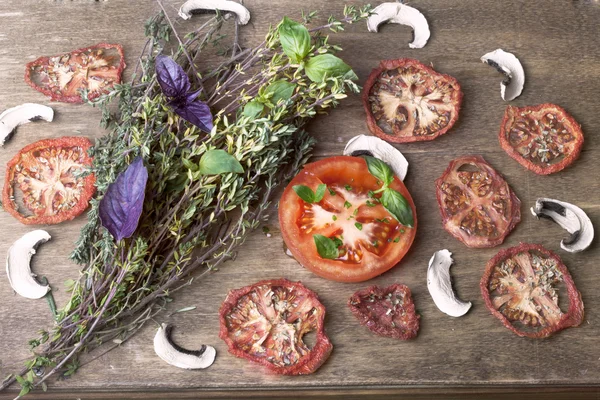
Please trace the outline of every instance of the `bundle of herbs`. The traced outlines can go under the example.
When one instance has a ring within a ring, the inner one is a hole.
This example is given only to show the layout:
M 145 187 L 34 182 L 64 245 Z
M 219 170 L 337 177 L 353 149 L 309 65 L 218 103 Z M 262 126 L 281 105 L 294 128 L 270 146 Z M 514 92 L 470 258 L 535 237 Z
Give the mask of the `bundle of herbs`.
M 235 256 L 235 248 L 241 244 L 248 233 L 263 221 L 275 188 L 288 179 L 307 161 L 314 142 L 303 128 L 312 117 L 334 106 L 350 92 L 357 92 L 356 77 L 349 66 L 332 54 L 342 49 L 330 43 L 326 31 L 340 32 L 346 24 L 369 17 L 369 6 L 362 8 L 346 7 L 342 19 L 330 18 L 325 25 L 310 29 L 306 26 L 316 14 L 303 15 L 303 24 L 286 18 L 267 33 L 265 40 L 256 47 L 242 50 L 238 43 L 238 25 L 236 21 L 233 44 L 217 66 L 204 65 L 208 52 L 214 48 L 228 17 L 218 13 L 185 37 L 178 35 L 164 10 L 145 24 L 148 40 L 129 83 L 119 85 L 91 104 L 103 110 L 102 124 L 110 131 L 91 149 L 98 193 L 71 259 L 82 265 L 80 278 L 72 283 L 70 301 L 55 315 L 56 325 L 29 342 L 34 354 L 23 370 L 5 380 L 0 389 L 6 388 L 16 380 L 22 385 L 21 396 L 39 385 L 45 390 L 45 382 L 51 375 L 69 376 L 79 368 L 81 355 L 106 345 L 108 351 L 129 338 L 164 307 L 172 294 Z M 176 49 L 170 57 L 163 54 L 172 35 L 176 40 Z

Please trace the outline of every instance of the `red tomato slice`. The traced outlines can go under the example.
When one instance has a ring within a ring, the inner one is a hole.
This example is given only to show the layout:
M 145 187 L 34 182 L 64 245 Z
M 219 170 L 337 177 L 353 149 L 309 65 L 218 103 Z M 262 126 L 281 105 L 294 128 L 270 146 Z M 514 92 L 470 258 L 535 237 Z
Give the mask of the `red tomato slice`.
M 122 72 L 126 65 L 122 46 L 117 44 L 100 43 L 93 46 L 54 56 L 41 57 L 27 64 L 25 75 L 25 81 L 36 90 L 56 101 L 71 103 L 82 103 L 81 90 L 88 90 L 87 99 L 92 100 L 109 91 L 116 84 L 120 84 Z
M 24 224 L 54 224 L 73 219 L 85 210 L 96 190 L 95 183 L 95 177 L 92 173 L 81 177 L 82 172 L 91 167 L 93 159 L 88 155 L 88 151 L 92 144 L 89 139 L 82 137 L 60 137 L 62 138 L 40 140 L 25 147 L 8 162 L 3 192 L 3 208 Z
M 584 139 L 581 127 L 564 109 L 554 104 L 546 103 L 540 105 L 520 108 L 511 106 L 507 107 L 502 124 L 499 138 L 502 148 L 514 159 L 526 168 L 538 174 L 545 175 L 560 171 L 571 164 L 579 157 Z
M 279 204 L 279 218 L 283 239 L 294 257 L 305 267 L 318 275 L 331 280 L 343 282 L 361 282 L 372 278 L 392 268 L 405 256 L 415 237 L 417 225 L 416 210 L 410 194 L 402 182 L 396 176 L 389 186 L 406 197 L 414 217 L 414 227 L 402 226 L 377 200 L 379 193 L 370 198 L 369 192 L 379 189 L 382 183 L 370 174 L 365 160 L 358 157 L 336 156 L 308 164 L 286 187 Z M 341 240 L 338 259 L 324 259 L 318 253 L 313 236 L 317 234 Z M 292 188 L 296 185 L 306 185 L 315 192 L 319 184 L 327 184 L 327 189 L 322 200 L 317 203 L 308 203 L 301 199 Z

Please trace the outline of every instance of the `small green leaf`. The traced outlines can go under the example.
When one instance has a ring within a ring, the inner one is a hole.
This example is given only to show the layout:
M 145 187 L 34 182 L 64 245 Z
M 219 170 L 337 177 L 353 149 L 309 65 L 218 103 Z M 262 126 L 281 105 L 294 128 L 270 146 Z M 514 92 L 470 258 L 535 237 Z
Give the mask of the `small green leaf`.
M 22 397 L 28 394 L 31 390 L 31 386 L 27 385 L 25 387 L 24 385 L 19 393 L 19 397 Z
M 252 100 L 245 105 L 242 112 L 243 115 L 251 118 L 256 117 L 261 114 L 264 108 L 264 105 L 257 100 Z
M 336 215 L 332 215 L 332 219 L 333 221 L 337 221 L 337 216 Z
M 200 160 L 199 167 L 200 165 L 199 172 L 203 175 L 215 175 L 233 172 L 234 173 L 243 173 L 244 169 L 236 158 L 231 155 L 224 150 L 218 149 L 210 150 L 203 154 Z
M 384 183 L 384 187 L 388 185 L 393 181 L 394 177 L 393 171 L 391 169 L 386 163 L 377 158 L 370 156 L 364 156 L 366 162 L 369 170 L 370 174 Z
M 315 195 L 311 188 L 307 186 L 303 185 L 294 185 L 292 188 L 299 197 L 303 200 L 308 203 L 314 203 L 315 201 Z
M 339 257 L 339 253 L 338 246 L 335 241 L 325 236 L 316 233 L 313 237 L 317 250 L 318 254 L 323 258 L 328 259 L 335 259 Z
M 334 237 L 333 240 L 335 244 L 338 248 L 342 246 L 343 245 L 343 241 L 339 238 L 338 237 Z
M 414 219 L 411 207 L 405 197 L 394 189 L 386 188 L 383 192 L 380 201 L 381 203 L 391 215 L 403 225 L 405 226 L 412 227 L 414 223 Z
M 352 186 L 347 184 L 344 186 L 347 191 L 352 191 Z
M 320 202 L 323 198 L 325 194 L 326 188 L 327 188 L 326 184 L 319 184 L 316 190 L 316 192 L 314 198 L 314 202 L 316 203 Z
M 314 82 L 322 82 L 329 77 L 344 77 L 353 80 L 357 78 L 351 68 L 339 58 L 331 54 L 322 54 L 310 58 L 306 63 L 305 70 L 308 77 Z
M 348 209 L 353 206 L 352 205 L 352 204 L 347 201 L 344 202 L 344 207 Z
M 265 91 L 265 95 L 271 95 L 269 100 L 273 105 L 277 105 L 279 101 L 286 101 L 291 98 L 296 87 L 296 84 L 290 82 L 282 79 L 274 82 L 269 85 Z
M 305 58 L 309 52 L 311 47 L 311 40 L 309 32 L 305 26 L 286 17 L 285 16 L 278 29 L 281 44 L 284 52 L 290 59 L 293 63 L 297 64 Z
M 396 237 L 393 241 L 394 243 L 398 243 L 400 241 L 400 237 Z
M 329 192 L 331 196 L 335 196 L 336 194 L 335 190 L 331 189 L 333 188 L 328 188 Z
M 356 221 L 355 226 L 358 230 L 362 230 L 362 223 L 357 222 Z

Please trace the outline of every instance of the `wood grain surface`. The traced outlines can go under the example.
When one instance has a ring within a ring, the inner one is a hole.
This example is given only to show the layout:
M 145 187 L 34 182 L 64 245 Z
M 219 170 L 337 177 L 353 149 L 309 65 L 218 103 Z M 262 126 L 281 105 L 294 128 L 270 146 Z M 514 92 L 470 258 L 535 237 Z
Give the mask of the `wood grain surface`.
M 569 254 L 558 248 L 565 231 L 547 221 L 537 221 L 528 211 L 538 197 L 552 197 L 580 205 L 600 229 L 600 182 L 598 175 L 600 152 L 600 3 L 596 1 L 542 0 L 415 0 L 410 3 L 421 10 L 428 19 L 433 33 L 425 49 L 408 49 L 412 34 L 408 26 L 384 26 L 378 34 L 367 32 L 366 24 L 357 24 L 330 39 L 345 48 L 341 56 L 354 68 L 362 83 L 380 59 L 413 57 L 459 79 L 465 95 L 459 121 L 452 130 L 433 142 L 397 145 L 411 163 L 406 181 L 417 206 L 419 226 L 414 246 L 401 264 L 368 284 L 403 283 L 410 287 L 423 322 L 417 339 L 406 342 L 377 337 L 358 324 L 345 304 L 350 295 L 367 284 L 340 284 L 317 277 L 284 254 L 275 208 L 268 223 L 271 238 L 258 231 L 251 235 L 234 261 L 177 294 L 168 311 L 158 316 L 155 321 L 175 323 L 175 340 L 185 347 L 197 347 L 204 343 L 213 345 L 219 354 L 213 366 L 203 371 L 184 371 L 165 364 L 153 352 L 152 339 L 158 325 L 149 323 L 139 334 L 116 349 L 83 366 L 73 378 L 49 384 L 51 396 L 75 398 L 88 391 L 110 391 L 125 398 L 130 391 L 160 390 L 192 397 L 209 390 L 228 398 L 226 390 L 273 392 L 289 388 L 303 389 L 301 393 L 333 394 L 336 388 L 353 388 L 366 397 L 398 393 L 419 395 L 461 393 L 459 388 L 475 387 L 476 392 L 512 390 L 535 385 L 530 394 L 550 393 L 553 387 L 587 387 L 585 394 L 597 393 L 600 382 L 600 250 L 597 239 L 585 253 Z M 326 329 L 335 347 L 330 359 L 313 375 L 297 377 L 267 375 L 261 368 L 229 355 L 218 335 L 218 308 L 229 290 L 263 279 L 279 277 L 300 281 L 318 293 L 327 308 Z M 23 82 L 24 64 L 42 55 L 52 55 L 104 41 L 123 44 L 128 64 L 133 65 L 143 45 L 143 22 L 159 9 L 152 0 L 62 1 L 0 0 L 0 110 L 26 102 L 51 103 Z M 561 255 L 582 294 L 586 312 L 584 323 L 545 340 L 521 339 L 502 326 L 486 309 L 477 286 L 487 261 L 501 249 L 522 242 L 540 243 Z M 527 72 L 524 93 L 510 104 L 521 106 L 553 101 L 567 109 L 582 126 L 586 139 L 581 157 L 572 167 L 551 176 L 536 176 L 503 153 L 496 139 L 506 103 L 500 98 L 500 75 L 478 59 L 498 47 L 516 53 Z M 522 221 L 502 246 L 492 249 L 470 250 L 442 229 L 433 183 L 454 156 L 479 153 L 504 176 L 522 201 Z M 3 269 L 0 274 L 0 376 L 18 369 L 29 354 L 27 341 L 53 322 L 46 302 L 23 299 L 13 293 Z M 4 165 L 20 148 L 38 139 L 68 135 L 101 136 L 99 111 L 88 106 L 53 103 L 55 122 L 29 124 L 20 128 L 13 139 L 0 150 L 0 165 Z M 49 278 L 59 307 L 68 299 L 62 282 L 78 278 L 78 267 L 67 259 L 85 219 L 83 215 L 74 221 L 46 228 L 53 239 L 38 249 L 33 270 Z M 339 108 L 309 124 L 309 130 L 318 140 L 314 158 L 340 154 L 348 138 L 367 131 L 361 100 L 356 94 L 343 101 Z M 251 24 L 241 29 L 242 44 L 248 46 L 260 42 L 268 25 L 276 23 L 285 15 L 299 19 L 301 10 L 318 10 L 322 20 L 332 13 L 340 16 L 345 0 L 245 0 L 252 15 Z M 451 272 L 460 298 L 474 302 L 471 310 L 464 318 L 450 318 L 436 308 L 426 288 L 427 263 L 434 251 L 448 247 L 456 260 Z M 0 258 L 5 256 L 10 245 L 30 229 L 0 211 Z M 177 29 L 184 34 L 207 17 L 197 16 L 188 21 L 177 20 Z M 163 0 L 173 18 L 182 0 Z M 193 311 L 170 315 L 173 310 L 196 305 Z M 14 396 L 14 387 L 0 398 Z

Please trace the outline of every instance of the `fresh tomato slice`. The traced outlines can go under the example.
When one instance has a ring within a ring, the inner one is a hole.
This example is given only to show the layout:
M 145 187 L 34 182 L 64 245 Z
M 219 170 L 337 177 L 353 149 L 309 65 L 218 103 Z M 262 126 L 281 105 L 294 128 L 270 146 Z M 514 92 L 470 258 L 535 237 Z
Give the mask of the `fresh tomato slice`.
M 333 347 L 324 331 L 325 308 L 315 293 L 298 282 L 294 282 L 284 279 L 262 281 L 236 290 L 230 291 L 220 309 L 220 338 L 224 340 L 233 355 L 263 365 L 276 374 L 289 375 L 299 375 L 313 373 L 328 359 Z M 305 335 L 312 332 L 316 333 L 315 344 L 311 346 L 304 342 Z
M 469 247 L 476 248 L 494 247 L 502 243 L 505 238 L 521 219 L 520 207 L 521 203 L 506 181 L 480 156 L 465 156 L 451 161 L 448 167 L 442 176 L 436 180 L 437 198 L 444 227 L 448 232 Z
M 412 211 L 414 222 L 412 227 L 401 225 L 379 202 L 380 194 L 373 195 L 369 193 L 380 188 L 381 184 L 369 171 L 365 160 L 359 157 L 343 156 L 336 156 L 308 164 L 304 168 L 286 187 L 279 204 L 279 218 L 283 239 L 294 257 L 302 265 L 318 275 L 331 280 L 343 282 L 358 282 L 370 279 L 392 268 L 405 256 L 415 237 L 417 225 L 416 210 L 410 194 L 402 182 L 396 176 L 389 186 L 404 196 Z M 321 235 L 338 241 L 339 257 L 332 259 L 323 258 L 319 255 L 313 235 Z M 316 191 L 319 184 L 327 184 L 323 199 L 316 203 L 308 203 L 301 199 L 292 188 L 296 185 L 304 185 Z
M 101 43 L 93 46 L 54 56 L 41 57 L 31 62 L 26 65 L 25 80 L 30 86 L 56 101 L 71 103 L 83 103 L 80 92 L 84 89 L 88 91 L 88 99 L 92 100 L 109 91 L 114 85 L 121 83 L 121 75 L 125 65 L 125 60 L 122 45 Z
M 400 143 L 432 140 L 445 133 L 451 128 L 458 119 L 463 94 L 457 80 L 451 76 L 440 73 L 414 59 L 381 60 L 380 66 L 372 71 L 365 84 L 362 95 L 363 104 L 367 115 L 367 124 L 370 131 L 374 134 L 387 141 Z
M 82 176 L 83 171 L 91 167 L 92 159 L 87 153 L 92 144 L 86 137 L 62 137 L 61 138 L 40 140 L 21 149 L 17 155 L 8 162 L 3 193 L 3 203 L 5 210 L 25 224 L 54 224 L 73 219 L 84 211 L 88 206 L 89 201 L 95 192 L 95 178 L 93 174 Z
M 520 243 L 520 245 L 501 251 L 487 263 L 487 267 L 480 284 L 482 295 L 489 310 L 509 329 L 520 336 L 535 338 L 543 338 L 563 329 L 581 324 L 584 316 L 584 307 L 580 293 L 576 288 L 574 282 L 567 269 L 558 256 L 540 245 Z M 566 288 L 566 292 L 561 291 L 561 285 Z M 567 312 L 562 310 L 568 306 Z
M 359 321 L 359 323 L 378 335 L 388 337 L 405 340 L 411 339 L 417 336 L 419 328 L 419 316 L 415 313 L 415 308 L 410 289 L 406 285 L 395 284 L 386 288 L 381 288 L 377 286 L 371 286 L 355 293 L 350 299 L 348 304 L 352 312 Z
M 510 106 L 506 109 L 499 137 L 502 148 L 514 159 L 526 168 L 538 174 L 545 175 L 560 171 L 571 164 L 579 157 L 584 139 L 580 125 L 562 108 L 553 104 L 546 103 L 540 105 L 521 108 Z

